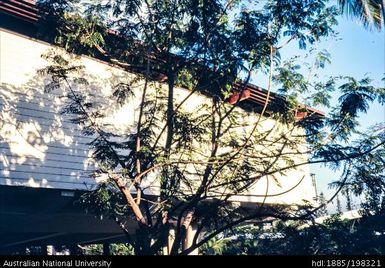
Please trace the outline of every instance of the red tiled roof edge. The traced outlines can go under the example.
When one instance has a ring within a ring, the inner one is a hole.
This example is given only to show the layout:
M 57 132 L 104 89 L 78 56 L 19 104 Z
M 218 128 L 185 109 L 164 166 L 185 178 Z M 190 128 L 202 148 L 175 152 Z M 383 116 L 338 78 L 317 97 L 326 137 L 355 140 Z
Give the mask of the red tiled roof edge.
M 3 12 L 13 16 L 31 23 L 37 23 L 39 19 L 38 10 L 36 6 L 36 2 L 33 0 L 1 0 L 0 3 L 0 12 Z
M 244 92 L 246 90 L 250 92 L 250 93 L 246 99 L 249 99 L 254 102 L 262 106 L 264 106 L 265 103 L 267 99 L 267 95 L 268 91 L 258 86 L 249 83 L 245 88 L 243 84 L 237 83 L 234 86 L 235 91 L 238 92 L 243 88 Z M 303 108 L 307 110 L 309 112 L 315 114 L 319 116 L 325 116 L 325 113 L 312 107 L 308 106 L 303 106 Z M 283 98 L 283 97 L 277 94 L 272 92 L 269 97 L 269 103 L 273 101 L 277 98 Z M 242 102 L 242 97 L 241 100 Z

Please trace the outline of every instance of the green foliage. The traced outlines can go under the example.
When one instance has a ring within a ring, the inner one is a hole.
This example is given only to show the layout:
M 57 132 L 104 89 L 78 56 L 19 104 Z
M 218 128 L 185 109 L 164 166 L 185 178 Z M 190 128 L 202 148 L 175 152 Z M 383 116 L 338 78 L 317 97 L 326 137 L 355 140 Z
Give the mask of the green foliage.
M 249 227 L 239 228 L 228 238 L 222 238 L 216 241 L 224 241 L 221 243 L 215 244 L 211 241 L 212 249 L 207 244 L 203 249 L 203 254 L 211 254 L 214 252 L 219 252 L 224 255 L 327 255 L 381 255 L 385 253 L 385 248 L 383 243 L 384 237 L 384 226 L 378 223 L 384 216 L 369 216 L 353 220 L 341 220 L 338 214 L 327 219 L 321 224 L 316 224 L 305 227 L 301 227 L 301 223 L 286 224 L 281 222 L 275 224 L 271 227 Z
M 330 107 L 330 101 L 331 97 L 330 93 L 334 91 L 335 91 L 336 78 L 332 77 L 325 82 L 317 82 L 314 86 L 315 92 L 309 96 L 309 98 L 311 105 L 315 106 L 319 106 Z
M 83 248 L 82 249 L 82 254 L 87 255 L 102 255 L 103 253 L 103 245 L 101 244 L 90 244 L 92 245 L 88 245 Z
M 180 70 L 175 80 L 175 84 L 184 88 L 192 90 L 195 86 L 197 82 L 194 77 L 194 73 L 193 75 L 188 69 L 184 69 Z
M 109 245 L 109 250 L 111 255 L 134 255 L 133 248 L 128 244 L 118 243 L 120 244 L 118 244 L 113 243 Z M 84 255 L 93 255 L 91 256 L 99 255 L 103 255 L 103 245 L 101 244 L 91 244 L 89 245 L 85 245 L 81 246 L 81 254 Z
M 83 48 L 84 47 L 88 47 L 92 48 L 95 46 L 102 47 L 105 43 L 103 35 L 104 35 L 104 30 L 101 26 L 99 19 L 95 16 L 89 16 L 85 17 L 74 13 L 76 4 L 78 1 L 58 1 L 39 1 L 38 5 L 41 11 L 47 11 L 42 13 L 42 20 L 45 20 L 45 26 L 52 22 L 54 23 L 54 34 L 49 34 L 44 38 L 53 38 L 55 43 L 62 46 L 66 49 L 73 52 Z
M 110 246 L 110 250 L 112 255 L 134 255 L 134 251 L 132 247 L 128 244 L 111 244 Z
M 302 67 L 289 61 L 284 63 L 282 67 L 277 68 L 277 75 L 273 78 L 276 83 L 283 86 L 278 90 L 282 93 L 286 95 L 291 95 L 295 98 L 298 93 L 298 95 L 306 93 L 308 87 L 307 82 L 302 74 L 298 71 Z M 291 94 L 295 94 L 294 96 Z
M 376 97 L 377 93 L 374 87 L 370 85 L 371 79 L 367 78 L 357 81 L 353 77 L 348 77 L 349 82 L 344 84 L 339 87 L 343 95 L 338 99 L 341 104 L 341 115 L 350 115 L 355 118 L 359 112 L 367 112 L 370 103 L 374 101 Z
M 341 9 L 347 16 L 354 17 L 358 18 L 363 24 L 367 28 L 372 29 L 372 28 L 380 30 L 384 28 L 385 22 L 385 6 L 383 1 L 379 0 L 338 0 Z
M 319 52 L 316 57 L 316 67 L 321 68 L 325 68 L 325 65 L 326 63 L 331 64 L 331 60 L 330 59 L 331 55 L 325 50 L 323 50 Z
M 201 247 L 200 246 L 201 254 L 204 255 L 223 255 L 223 254 L 227 247 L 228 243 L 231 243 L 231 239 L 218 239 L 214 238 L 210 240 Z

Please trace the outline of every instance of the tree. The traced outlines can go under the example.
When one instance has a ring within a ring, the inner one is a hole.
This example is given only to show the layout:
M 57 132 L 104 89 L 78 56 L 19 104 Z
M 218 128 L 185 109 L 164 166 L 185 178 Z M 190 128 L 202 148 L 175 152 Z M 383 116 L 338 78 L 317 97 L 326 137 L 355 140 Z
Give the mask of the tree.
M 71 116 L 73 122 L 82 126 L 83 134 L 95 137 L 91 145 L 100 168 L 94 172 L 96 177 L 104 176 L 108 180 L 84 197 L 83 201 L 91 211 L 115 219 L 126 235 L 136 254 L 188 254 L 223 232 L 250 221 L 260 222 L 269 217 L 286 220 L 308 218 L 319 209 L 304 205 L 297 207 L 266 203 L 267 194 L 262 195 L 259 204 L 251 208 L 240 206 L 232 200 L 263 179 L 279 185 L 279 178 L 301 166 L 313 163 L 324 163 L 333 168 L 346 168 L 341 181 L 345 182 L 351 162 L 383 149 L 384 137 L 377 135 L 363 137 L 355 144 L 350 145 L 351 135 L 356 131 L 358 114 L 365 113 L 371 102 L 384 99 L 384 92 L 370 85 L 369 78 L 358 81 L 350 77 L 333 77 L 326 82 L 312 82 L 303 75 L 295 59 L 280 63 L 280 52 L 289 42 L 298 42 L 300 49 L 306 49 L 324 37 L 332 34 L 338 13 L 336 8 L 326 6 L 326 1 L 269 1 L 262 5 L 246 5 L 241 1 L 160 0 L 156 1 L 104 1 L 84 5 L 82 11 L 77 11 L 73 1 L 45 0 L 38 3 L 42 12 L 42 35 L 73 53 L 84 53 L 110 61 L 137 75 L 130 82 L 117 84 L 112 96 L 100 103 L 93 97 L 83 69 L 64 57 L 56 54 L 45 57 L 53 63 L 40 72 L 51 76 L 52 82 L 45 87 L 47 92 L 61 88 L 65 90 L 70 101 L 63 112 Z M 129 104 L 134 95 L 139 99 L 138 115 L 126 133 L 119 135 L 103 122 L 103 110 Z M 243 104 L 239 98 L 233 106 L 225 102 L 234 91 L 234 85 L 238 85 L 237 93 L 242 96 L 254 72 L 264 72 L 270 82 L 260 106 Z M 330 92 L 338 88 L 342 93 L 340 103 L 329 116 L 322 117 L 308 110 L 307 105 L 328 105 Z M 321 51 L 309 71 L 314 74 L 314 69 L 323 68 L 329 60 L 327 52 Z M 207 97 L 195 108 L 186 109 L 185 105 L 197 92 Z M 134 237 L 125 227 L 127 219 L 136 221 L 138 227 Z M 158 191 L 157 196 L 149 195 L 145 188 L 151 178 Z M 177 99 L 177 86 L 190 90 L 183 98 Z M 262 121 L 274 120 L 273 126 L 266 131 L 261 128 Z M 272 93 L 273 82 L 279 90 L 280 95 Z M 304 118 L 296 118 L 297 112 L 308 113 Z M 170 232 L 174 232 L 173 242 L 169 243 Z
M 343 0 L 338 0 L 339 4 L 343 12 L 349 16 L 353 16 L 357 18 L 362 22 L 365 27 L 369 28 L 373 27 L 378 29 L 382 29 L 385 24 L 385 1 L 381 0 L 347 0 L 349 1 Z
M 346 200 L 346 207 L 347 211 L 351 211 L 352 209 L 352 202 L 349 190 L 347 189 L 343 189 L 345 190 L 341 191 L 344 196 L 345 196 Z

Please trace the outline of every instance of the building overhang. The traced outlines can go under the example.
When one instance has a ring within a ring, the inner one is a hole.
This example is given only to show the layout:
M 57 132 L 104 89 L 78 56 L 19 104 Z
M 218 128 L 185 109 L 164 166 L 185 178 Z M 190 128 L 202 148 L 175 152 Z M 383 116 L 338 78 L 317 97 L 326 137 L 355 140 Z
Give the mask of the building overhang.
M 91 213 L 87 214 L 84 208 L 78 204 L 79 198 L 85 191 L 24 187 L 19 187 L 0 185 L 0 252 L 6 252 L 13 249 L 33 245 L 37 246 L 52 245 L 75 245 L 118 242 L 123 243 L 127 243 L 127 238 L 117 223 L 110 219 L 100 219 Z M 125 222 L 128 231 L 134 232 L 137 225 L 134 220 Z

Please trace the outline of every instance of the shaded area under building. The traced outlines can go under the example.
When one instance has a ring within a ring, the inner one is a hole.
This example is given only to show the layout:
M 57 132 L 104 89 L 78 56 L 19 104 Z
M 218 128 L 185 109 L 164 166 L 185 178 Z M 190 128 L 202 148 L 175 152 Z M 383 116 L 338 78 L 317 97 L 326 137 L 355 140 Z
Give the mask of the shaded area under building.
M 0 190 L 0 254 L 10 254 L 16 251 L 29 246 L 64 245 L 71 246 L 71 245 L 122 243 L 127 242 L 126 236 L 115 221 L 108 219 L 101 219 L 92 214 L 87 214 L 84 209 L 76 202 L 84 191 L 23 187 L 5 186 L 1 185 Z M 133 220 L 126 227 L 130 230 L 134 230 L 136 225 Z

